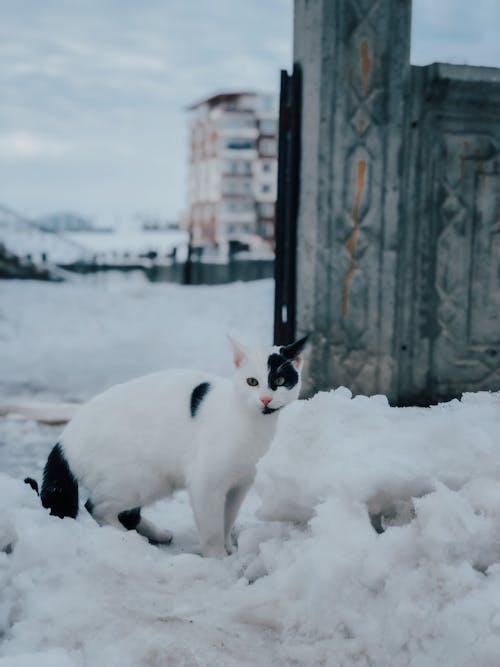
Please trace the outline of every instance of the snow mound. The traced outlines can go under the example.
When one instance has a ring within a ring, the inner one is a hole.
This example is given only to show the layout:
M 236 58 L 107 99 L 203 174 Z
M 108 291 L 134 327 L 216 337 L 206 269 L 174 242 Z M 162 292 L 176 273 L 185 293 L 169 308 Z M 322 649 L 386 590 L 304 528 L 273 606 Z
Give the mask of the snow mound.
M 321 392 L 309 401 L 299 401 L 287 408 L 287 418 L 280 421 L 273 446 L 259 465 L 258 487 L 263 499 L 262 516 L 268 519 L 302 521 L 310 518 L 316 506 L 329 497 L 342 497 L 352 503 L 356 501 L 369 505 L 373 511 L 389 510 L 395 501 L 425 494 L 432 490 L 437 479 L 452 489 L 459 489 L 469 480 L 484 476 L 500 480 L 500 394 L 484 392 L 464 395 L 461 401 L 456 400 L 429 408 L 391 408 L 385 396 L 356 396 L 353 400 L 349 390 L 343 387 L 333 392 Z
M 99 665 L 293 665 L 345 667 L 432 667 L 440 665 L 498 667 L 500 632 L 500 394 L 479 393 L 432 408 L 391 408 L 384 397 L 355 397 L 343 388 L 289 406 L 281 413 L 274 443 L 259 464 L 255 493 L 251 493 L 238 519 L 238 551 L 223 561 L 200 558 L 190 505 L 182 494 L 151 509 L 157 523 L 174 529 L 174 545 L 156 549 L 135 533 L 97 526 L 85 511 L 75 520 L 50 518 L 29 486 L 0 473 L 0 664 L 15 667 L 38 665 L 74 666 Z M 21 448 L 27 422 L 11 422 Z M 253 517 L 260 500 L 259 521 Z M 49 429 L 32 423 L 30 429 Z
M 273 446 L 260 463 L 256 488 L 262 500 L 260 517 L 309 523 L 286 541 L 262 545 L 260 554 L 283 619 L 283 633 L 295 647 L 302 646 L 304 663 L 342 665 L 419 665 L 497 666 L 500 653 L 500 440 L 500 394 L 479 393 L 427 409 L 390 407 L 383 396 L 351 398 L 350 391 L 343 388 L 291 406 L 281 421 Z M 379 525 L 373 518 L 382 515 Z

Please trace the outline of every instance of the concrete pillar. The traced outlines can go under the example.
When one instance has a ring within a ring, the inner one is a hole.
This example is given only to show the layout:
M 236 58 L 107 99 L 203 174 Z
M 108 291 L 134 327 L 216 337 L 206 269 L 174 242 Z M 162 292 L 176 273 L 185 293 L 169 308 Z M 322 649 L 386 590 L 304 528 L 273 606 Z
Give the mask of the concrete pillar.
M 411 0 L 295 0 L 294 60 L 301 66 L 303 84 L 301 174 L 301 186 L 298 218 L 297 333 L 313 331 L 313 347 L 304 385 L 308 393 L 344 384 L 356 393 L 383 393 L 396 400 L 397 388 L 397 336 L 395 330 L 395 303 L 397 288 L 397 258 L 403 143 L 402 127 L 408 90 Z

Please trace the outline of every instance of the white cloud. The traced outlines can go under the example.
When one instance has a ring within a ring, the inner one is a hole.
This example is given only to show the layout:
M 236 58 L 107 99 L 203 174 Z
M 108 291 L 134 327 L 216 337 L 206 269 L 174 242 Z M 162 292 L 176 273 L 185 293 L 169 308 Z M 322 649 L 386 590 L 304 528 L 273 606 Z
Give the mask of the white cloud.
M 412 15 L 412 62 L 421 66 L 434 62 L 447 62 L 455 64 L 464 64 L 500 67 L 500 41 L 498 35 L 500 23 L 500 0 L 438 0 L 414 0 Z
M 38 135 L 25 131 L 15 131 L 10 133 L 0 134 L 0 158 L 7 159 L 26 160 L 42 158 L 47 159 L 57 159 L 66 155 L 72 148 L 71 144 L 51 138 Z

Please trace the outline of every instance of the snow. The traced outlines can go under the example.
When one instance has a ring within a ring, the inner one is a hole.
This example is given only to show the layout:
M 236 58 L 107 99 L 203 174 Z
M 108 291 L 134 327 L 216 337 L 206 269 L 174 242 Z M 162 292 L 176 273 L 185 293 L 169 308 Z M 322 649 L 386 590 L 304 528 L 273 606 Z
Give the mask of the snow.
M 315 641 L 324 645 L 314 656 L 336 655 L 333 664 L 360 665 L 497 665 L 500 652 L 500 598 L 498 594 L 500 567 L 500 394 L 466 394 L 461 400 L 427 409 L 398 409 L 389 407 L 384 397 L 351 397 L 347 389 L 343 388 L 291 406 L 277 433 L 274 445 L 260 464 L 256 487 L 263 501 L 258 513 L 261 518 L 305 522 L 308 530 L 283 544 L 275 543 L 264 556 L 264 567 L 275 579 L 275 594 L 289 603 L 283 607 L 287 630 L 308 646 Z M 383 512 L 388 517 L 386 531 L 379 536 L 372 528 L 369 512 Z
M 43 231 L 38 228 L 36 224 L 22 218 L 13 212 L 0 206 L 0 243 L 4 245 L 9 252 L 20 257 L 30 256 L 35 261 L 42 261 L 43 256 L 55 263 L 71 263 L 86 258 L 90 259 L 90 255 L 84 248 L 67 236 Z
M 112 385 L 161 368 L 202 368 L 210 372 L 228 374 L 232 366 L 226 334 L 232 332 L 243 340 L 271 342 L 273 285 L 271 281 L 210 287 L 187 287 L 164 283 L 150 284 L 139 274 L 123 274 L 115 280 L 110 273 L 92 276 L 80 281 L 55 285 L 46 285 L 41 282 L 0 281 L 0 402 L 12 402 L 12 397 L 28 398 L 34 395 L 41 400 L 84 400 Z
M 60 403 L 24 402 L 19 404 L 15 403 L 9 403 L 4 405 L 0 405 L 0 417 L 10 416 L 11 418 L 28 419 L 47 424 L 61 425 L 66 423 L 73 418 L 80 406 L 78 403 Z
M 352 397 L 348 389 L 340 388 L 291 405 L 280 416 L 276 439 L 259 464 L 256 483 L 237 520 L 238 552 L 221 561 L 201 558 L 188 498 L 181 493 L 149 510 L 156 522 L 174 530 L 174 544 L 155 548 L 136 534 L 98 527 L 84 511 L 76 521 L 55 519 L 40 508 L 37 496 L 21 480 L 26 473 L 38 476 L 47 453 L 61 428 L 5 418 L 0 423 L 0 666 L 156 665 L 330 665 L 334 667 L 431 667 L 439 665 L 497 667 L 500 649 L 500 393 L 465 394 L 461 400 L 429 408 L 391 408 L 384 397 Z M 63 400 L 86 397 L 103 386 L 155 367 L 181 365 L 225 373 L 230 371 L 223 331 L 227 328 L 246 342 L 270 338 L 273 284 L 269 281 L 203 288 L 121 282 L 98 285 L 85 281 L 76 285 L 0 284 L 2 360 L 1 388 L 8 400 L 30 397 Z
M 148 252 L 156 252 L 159 261 L 164 263 L 174 249 L 178 250 L 178 259 L 182 260 L 186 256 L 188 236 L 187 232 L 182 230 L 152 231 L 145 231 L 138 229 L 120 229 L 113 231 L 52 232 L 41 230 L 37 224 L 24 218 L 0 205 L 0 242 L 13 254 L 23 258 L 29 254 L 34 261 L 48 261 L 52 263 L 64 265 L 80 262 L 92 263 L 93 259 L 97 258 L 98 263 L 120 264 L 127 263 L 138 263 Z

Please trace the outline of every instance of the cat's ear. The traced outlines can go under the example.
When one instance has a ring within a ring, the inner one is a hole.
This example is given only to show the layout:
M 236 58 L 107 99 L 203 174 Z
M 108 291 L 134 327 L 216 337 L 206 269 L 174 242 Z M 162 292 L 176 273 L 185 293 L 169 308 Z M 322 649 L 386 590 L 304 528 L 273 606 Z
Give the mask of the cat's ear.
M 241 364 L 247 355 L 247 351 L 245 347 L 238 342 L 229 335 L 228 336 L 233 352 L 233 360 L 235 367 L 239 368 Z
M 291 360 L 297 368 L 300 368 L 303 360 L 301 356 L 306 346 L 309 337 L 309 334 L 288 345 L 280 347 L 280 354 L 286 358 Z

